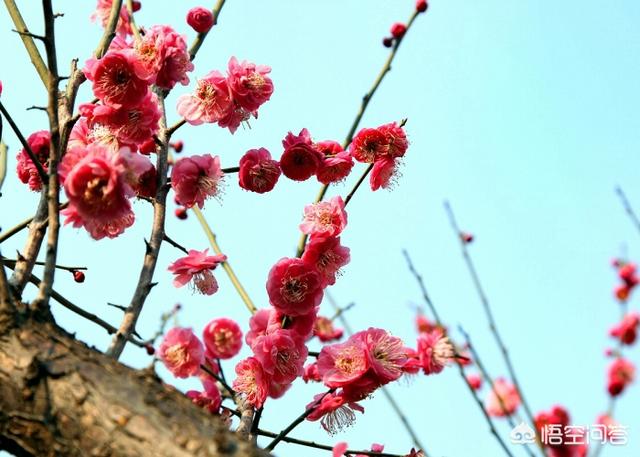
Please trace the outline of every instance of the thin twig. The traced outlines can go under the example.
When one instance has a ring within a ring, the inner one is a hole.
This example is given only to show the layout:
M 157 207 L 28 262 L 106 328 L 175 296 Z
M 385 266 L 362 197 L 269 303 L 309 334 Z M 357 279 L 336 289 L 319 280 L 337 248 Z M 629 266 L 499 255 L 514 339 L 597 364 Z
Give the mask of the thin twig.
M 122 0 L 113 0 L 109 17 L 102 37 L 94 53 L 94 54 L 98 59 L 102 58 L 107 51 L 112 41 L 116 36 L 115 32 L 119 19 L 120 12 L 122 7 Z
M 177 130 L 182 126 L 186 124 L 186 119 L 181 119 L 181 120 L 177 122 L 172 126 L 167 129 L 166 136 L 170 139 L 173 134 Z
M 343 149 L 347 149 L 350 144 L 371 100 L 387 74 L 391 71 L 391 65 L 401 44 L 404 40 L 408 32 L 413 24 L 419 13 L 418 11 L 414 11 L 407 24 L 406 32 L 400 39 L 396 40 L 394 45 L 391 50 L 388 57 L 370 89 L 363 97 L 361 103 L 359 110 L 353 122 L 343 143 Z M 301 256 L 303 252 L 308 238 L 308 234 L 302 234 L 299 239 L 297 251 L 297 257 Z M 328 184 L 324 184 L 320 189 L 317 195 L 315 202 L 319 202 L 324 199 L 329 186 Z M 372 166 L 370 165 L 360 179 L 356 187 L 359 187 L 360 183 L 364 180 L 371 170 Z
M 467 387 L 474 400 L 480 409 L 489 427 L 492 434 L 498 442 L 502 449 L 509 455 L 511 454 L 495 427 L 493 420 L 487 411 L 482 401 L 479 397 L 477 392 L 471 385 L 467 378 L 462 365 L 456 362 L 459 375 Z M 434 304 L 428 292 L 423 278 L 414 265 L 407 251 L 403 249 L 403 253 L 410 271 L 418 284 L 422 294 L 424 301 L 432 313 L 437 325 L 441 328 L 445 328 L 444 324 L 440 317 Z M 530 457 L 534 455 L 526 445 L 526 449 Z
M 288 443 L 295 444 L 307 447 L 330 451 L 332 451 L 333 447 L 329 445 L 321 444 L 311 441 L 298 439 L 286 436 L 281 439 L 281 440 Z M 343 453 L 347 455 L 357 455 L 357 454 L 369 456 L 382 457 L 406 457 L 405 455 L 401 455 L 382 452 L 355 450 L 348 449 Z M 269 431 L 258 429 L 255 432 L 257 435 L 274 438 L 278 436 L 278 434 Z
M 48 75 L 46 66 L 33 40 L 33 38 L 27 35 L 21 34 L 21 38 L 29 56 L 43 84 L 47 87 Z M 4 0 L 7 9 L 17 30 L 21 32 L 28 32 L 28 29 L 14 0 Z
M 136 43 L 139 43 L 142 39 L 139 28 L 137 27 L 134 16 L 133 4 L 133 0 L 126 0 L 126 6 L 129 16 L 129 20 L 133 35 Z
M 491 390 L 497 399 L 501 409 L 509 424 L 512 428 L 517 425 L 514 420 L 511 413 L 507 409 L 503 399 L 496 389 L 494 379 L 488 372 L 479 355 L 471 341 L 471 339 L 467 332 L 460 326 L 457 327 L 463 336 L 467 347 L 471 353 L 473 361 L 477 366 L 483 377 L 489 384 Z M 527 446 L 530 455 L 533 456 L 533 453 L 531 453 Z
M 290 424 L 277 435 L 264 449 L 267 451 L 272 451 L 277 445 L 280 442 L 296 427 L 306 419 L 317 407 L 326 396 L 334 392 L 336 389 L 331 389 L 325 393 L 308 408 Z
M 165 233 L 164 236 L 164 241 L 168 242 L 168 243 L 181 251 L 186 254 L 188 254 L 188 250 L 183 246 L 176 242 Z
M 533 415 L 517 377 L 510 357 L 506 346 L 502 339 L 493 315 L 490 304 L 481 283 L 474 264 L 469 254 L 467 247 L 467 243 L 461 235 L 462 231 L 460 230 L 451 206 L 447 200 L 444 205 L 452 228 L 460 244 L 462 255 L 473 282 L 474 286 L 482 304 L 485 314 L 489 323 L 489 328 L 499 348 L 504 360 L 511 379 L 519 395 L 529 423 L 532 424 L 538 438 L 539 433 L 536 427 Z M 536 442 L 542 448 L 541 442 L 537 438 Z
M 8 112 L 0 100 L 0 111 L 7 121 L 23 147 L 30 159 L 33 163 L 37 171 L 44 186 L 48 186 L 48 176 L 42 165 L 33 151 L 25 138 L 11 116 Z
M 55 264 L 55 268 L 58 269 L 72 272 L 81 270 L 85 271 L 89 269 L 86 267 L 75 267 Z M 18 261 L 18 259 L 12 259 L 4 258 L 0 256 L 0 260 L 4 263 L 8 265 L 10 264 L 14 266 Z M 44 266 L 46 263 L 37 261 L 33 263 L 35 265 Z
M 633 209 L 626 195 L 621 187 L 617 186 L 615 190 L 622 204 L 624 209 L 635 228 L 640 232 L 640 220 Z
M 0 244 L 23 230 L 29 226 L 34 219 L 34 217 L 31 217 L 24 220 L 8 230 L 4 232 L 0 233 Z M 68 206 L 68 202 L 63 203 L 59 206 L 61 210 L 66 208 Z
M 194 60 L 196 55 L 203 43 L 210 30 L 206 32 L 199 33 L 190 47 L 189 50 L 190 57 L 192 61 Z M 218 0 L 216 4 L 212 9 L 213 21 L 213 25 L 216 25 L 221 11 L 225 3 L 225 0 Z
M 253 314 L 258 310 L 248 295 L 235 273 L 228 260 L 222 263 L 222 266 L 248 310 Z M 206 234 L 211 246 L 216 254 L 220 255 L 222 252 L 217 242 L 216 236 L 213 232 L 200 210 L 195 205 L 191 210 L 193 211 Z
M 51 292 L 51 297 L 64 307 L 76 314 L 92 322 L 106 330 L 109 334 L 113 334 L 117 332 L 117 328 L 113 326 L 96 315 L 87 311 L 76 305 L 53 289 Z M 41 285 L 41 280 L 35 275 L 31 274 L 28 281 L 37 287 Z M 129 340 L 130 342 L 139 347 L 143 348 L 145 347 L 145 343 L 136 338 L 132 335 Z M 13 270 L 14 266 L 4 263 L 9 268 Z

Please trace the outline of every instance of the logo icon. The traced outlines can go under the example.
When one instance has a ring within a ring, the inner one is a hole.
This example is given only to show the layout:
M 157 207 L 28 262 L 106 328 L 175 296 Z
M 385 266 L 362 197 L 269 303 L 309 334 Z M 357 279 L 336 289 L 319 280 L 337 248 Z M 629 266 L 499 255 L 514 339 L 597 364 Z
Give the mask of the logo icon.
M 535 443 L 535 433 L 533 429 L 529 425 L 524 422 L 520 422 L 510 433 L 510 439 L 513 444 L 524 444 Z

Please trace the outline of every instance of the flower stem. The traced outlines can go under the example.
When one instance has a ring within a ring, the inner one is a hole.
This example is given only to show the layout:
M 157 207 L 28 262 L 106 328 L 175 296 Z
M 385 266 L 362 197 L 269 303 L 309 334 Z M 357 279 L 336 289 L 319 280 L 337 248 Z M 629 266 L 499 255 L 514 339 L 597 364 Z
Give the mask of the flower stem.
M 238 278 L 228 260 L 222 263 L 222 266 L 248 310 L 253 314 L 258 310 L 248 295 Z M 191 210 L 193 211 L 201 225 L 209 241 L 211 246 L 216 254 L 221 255 L 222 253 L 219 245 L 218 245 L 216 236 L 209 225 L 198 207 L 194 206 Z

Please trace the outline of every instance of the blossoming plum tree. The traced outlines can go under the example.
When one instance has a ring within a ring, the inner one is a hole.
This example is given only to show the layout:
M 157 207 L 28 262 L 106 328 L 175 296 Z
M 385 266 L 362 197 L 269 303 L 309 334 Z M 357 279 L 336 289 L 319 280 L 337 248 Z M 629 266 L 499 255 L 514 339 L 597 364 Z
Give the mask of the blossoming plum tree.
M 268 66 L 230 57 L 225 70 L 201 68 L 194 63 L 200 46 L 215 25 L 225 0 L 219 0 L 213 9 L 197 7 L 190 10 L 183 24 L 141 26 L 134 18 L 143 5 L 133 0 L 99 0 L 92 18 L 105 29 L 93 56 L 81 63 L 73 62 L 71 76 L 62 79 L 57 68 L 54 15 L 51 0 L 41 2 L 46 31 L 40 36 L 29 31 L 14 0 L 4 1 L 48 94 L 49 129 L 23 135 L 1 102 L 2 115 L 21 142 L 16 171 L 20 181 L 42 198 L 33 218 L 0 236 L 0 243 L 28 226 L 27 242 L 17 259 L 0 258 L 0 447 L 20 455 L 263 455 L 283 441 L 327 451 L 334 456 L 426 456 L 429 451 L 389 396 L 413 440 L 396 454 L 386 453 L 383 444 L 371 444 L 370 450 L 351 450 L 345 442 L 319 444 L 289 436 L 302 421 L 318 421 L 331 438 L 353 424 L 365 410 L 367 400 L 390 384 L 408 376 L 440 374 L 448 365 L 457 368 L 507 456 L 512 454 L 494 428 L 494 418 L 513 420 L 522 406 L 528 422 L 535 428 L 537 449 L 526 449 L 529 454 L 584 456 L 587 449 L 542 443 L 539 436 L 545 424 L 570 424 L 569 413 L 560 405 L 533 417 L 505 350 L 509 377 L 490 377 L 468 338 L 465 344 L 455 344 L 408 257 L 434 321 L 423 314 L 417 316 L 418 337 L 415 344 L 402 341 L 385 329 L 369 327 L 353 332 L 336 327 L 334 319 L 319 315 L 319 306 L 354 254 L 340 237 L 349 228 L 348 204 L 368 177 L 371 192 L 392 187 L 399 176 L 398 169 L 409 149 L 404 119 L 362 128 L 361 118 L 416 19 L 427 10 L 427 1 L 416 1 L 408 23 L 394 23 L 383 43 L 391 48 L 389 58 L 363 102 L 344 142 L 314 139 L 307 129 L 285 135 L 279 155 L 262 147 L 249 150 L 224 169 L 221 156 L 205 153 L 173 158 L 185 145 L 172 137 L 183 125 L 215 124 L 233 134 L 241 126 L 258 119 L 259 111 L 277 92 Z M 265 199 L 281 180 L 304 181 L 314 178 L 322 185 L 318 198 L 303 209 L 297 254 L 279 259 L 264 275 L 269 306 L 258 309 L 247 295 L 201 212 L 236 172 L 239 188 Z M 153 209 L 153 220 L 136 289 L 117 328 L 66 299 L 53 289 L 56 270 L 69 269 L 78 283 L 85 279 L 82 270 L 57 264 L 59 230 L 83 229 L 95 240 L 125 236 L 136 221 L 132 200 L 147 202 Z M 249 312 L 245 336 L 238 322 L 213 313 L 199 336 L 192 328 L 176 326 L 146 341 L 136 332 L 136 325 L 160 267 L 172 272 L 176 289 L 189 284 L 194 292 L 212 296 L 220 289 L 213 273 L 219 266 L 228 274 Z M 85 346 L 55 324 L 49 305 L 51 298 L 114 334 L 112 342 L 104 355 Z M 318 388 L 305 407 L 291 406 L 292 423 L 278 433 L 260 428 L 260 418 L 274 400 L 285 396 L 298 377 Z M 137 345 L 162 362 L 176 378 L 198 378 L 203 388 L 182 393 L 159 381 L 152 368 L 138 373 L 117 362 L 127 344 Z M 167 202 L 171 197 L 179 207 L 175 215 L 183 220 L 191 211 L 200 221 L 214 252 L 182 246 L 166 234 Z M 617 398 L 634 379 L 634 366 L 617 352 L 608 371 L 608 393 Z M 637 313 L 625 314 L 610 334 L 623 345 L 633 345 L 640 320 Z M 635 264 L 615 261 L 622 284 L 615 293 L 623 303 L 638 283 Z M 364 167 L 348 195 L 324 199 L 328 186 L 348 179 L 360 167 Z M 185 254 L 166 265 L 159 265 L 159 251 L 166 243 Z M 459 230 L 450 214 L 473 277 L 478 279 L 466 249 L 474 236 Z M 44 276 L 38 279 L 32 272 L 46 235 Z M 29 304 L 21 297 L 28 281 L 38 286 L 38 296 Z M 499 347 L 504 348 L 483 292 L 476 281 Z M 198 34 L 191 47 L 177 30 L 188 25 Z M 81 85 L 91 86 L 91 97 L 83 103 L 76 103 Z M 178 85 L 189 86 L 189 92 L 172 101 L 171 92 Z M 169 110 L 182 119 L 172 126 L 166 124 Z M 484 384 L 490 385 L 485 404 L 478 397 Z M 255 444 L 258 436 L 272 439 L 261 449 Z M 309 349 L 313 339 L 323 345 L 318 353 Z M 232 365 L 235 375 L 229 383 L 224 370 Z M 234 361 L 244 346 L 252 355 Z M 609 413 L 599 422 L 614 426 Z M 44 43 L 44 58 L 35 44 L 35 40 Z M 482 374 L 464 371 L 475 364 Z

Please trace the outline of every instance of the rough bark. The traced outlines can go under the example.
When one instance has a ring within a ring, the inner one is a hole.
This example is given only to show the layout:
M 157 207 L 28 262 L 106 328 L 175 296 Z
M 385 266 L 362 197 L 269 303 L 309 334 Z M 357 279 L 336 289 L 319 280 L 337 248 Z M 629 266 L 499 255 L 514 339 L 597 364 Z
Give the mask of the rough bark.
M 86 346 L 50 322 L 37 322 L 31 319 L 0 335 L 0 448 L 21 456 L 83 456 L 109 457 L 210 456 L 262 457 L 268 454 L 239 439 L 215 418 L 196 407 L 178 391 L 162 383 L 154 373 L 131 369 Z

